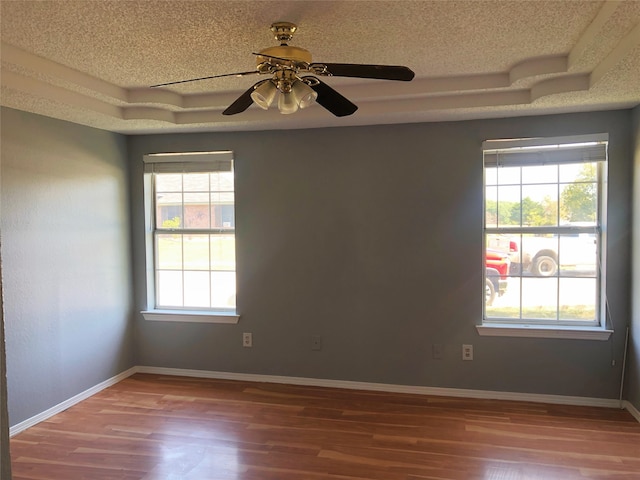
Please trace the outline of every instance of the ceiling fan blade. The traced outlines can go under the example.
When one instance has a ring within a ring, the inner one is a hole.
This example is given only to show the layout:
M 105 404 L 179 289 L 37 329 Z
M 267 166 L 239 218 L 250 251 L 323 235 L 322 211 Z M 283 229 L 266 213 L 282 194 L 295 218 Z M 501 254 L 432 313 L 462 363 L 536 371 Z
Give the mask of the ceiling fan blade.
M 221 113 L 224 115 L 233 115 L 244 112 L 253 102 L 251 95 L 255 88 L 257 84 L 252 86 L 247 90 L 239 97 L 226 109 Z
M 347 116 L 353 114 L 358 108 L 358 107 L 331 87 L 314 77 L 306 77 L 315 80 L 308 85 L 318 94 L 316 102 L 336 116 L 339 117 Z
M 171 85 L 192 82 L 203 80 L 232 76 L 241 77 L 247 75 L 260 73 L 256 70 L 252 70 L 254 71 L 241 72 L 225 74 L 216 75 L 196 78 L 189 79 L 164 83 L 161 84 L 151 85 L 151 88 L 153 88 Z
M 415 75 L 413 71 L 405 66 L 378 65 L 358 64 L 328 63 L 312 63 L 309 68 L 320 70 L 319 74 L 325 74 L 334 76 L 366 78 L 405 81 L 409 81 L 413 79 Z

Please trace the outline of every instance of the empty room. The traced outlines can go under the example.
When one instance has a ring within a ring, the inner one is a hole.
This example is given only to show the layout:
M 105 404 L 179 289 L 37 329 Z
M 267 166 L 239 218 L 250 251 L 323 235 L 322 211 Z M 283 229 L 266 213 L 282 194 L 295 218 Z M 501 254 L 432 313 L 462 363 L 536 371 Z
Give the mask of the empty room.
M 369 1 L 10 0 L 1 2 L 0 237 L 2 307 L 0 349 L 0 477 L 18 480 L 473 480 L 640 479 L 640 1 L 425 0 Z

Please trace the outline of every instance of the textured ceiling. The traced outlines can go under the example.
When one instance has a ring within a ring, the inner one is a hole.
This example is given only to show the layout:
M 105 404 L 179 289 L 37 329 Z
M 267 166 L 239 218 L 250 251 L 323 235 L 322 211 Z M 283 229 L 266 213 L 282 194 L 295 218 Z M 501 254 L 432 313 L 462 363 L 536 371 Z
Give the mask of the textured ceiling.
M 100 1 L 12 1 L 1 1 L 2 105 L 117 132 L 134 133 L 298 128 L 484 118 L 634 107 L 640 103 L 640 1 L 405 1 Z M 314 62 L 357 63 L 407 65 L 417 74 L 412 82 L 326 77 L 322 79 L 360 107 L 353 116 L 337 118 L 318 105 L 290 115 L 280 115 L 275 108 L 265 111 L 253 106 L 239 115 L 223 116 L 221 112 L 262 76 L 228 77 L 152 89 L 149 85 L 189 78 L 255 70 L 255 57 L 251 53 L 277 44 L 268 27 L 275 21 L 293 21 L 299 28 L 290 44 L 311 50 Z

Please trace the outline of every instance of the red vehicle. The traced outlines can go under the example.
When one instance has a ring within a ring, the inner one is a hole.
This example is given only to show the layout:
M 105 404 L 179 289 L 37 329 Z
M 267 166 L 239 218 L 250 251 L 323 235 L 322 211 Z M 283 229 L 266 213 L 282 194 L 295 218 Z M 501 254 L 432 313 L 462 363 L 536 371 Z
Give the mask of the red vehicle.
M 488 306 L 492 305 L 496 295 L 501 296 L 506 292 L 508 276 L 511 262 L 508 254 L 495 249 L 487 249 L 485 257 L 485 304 Z

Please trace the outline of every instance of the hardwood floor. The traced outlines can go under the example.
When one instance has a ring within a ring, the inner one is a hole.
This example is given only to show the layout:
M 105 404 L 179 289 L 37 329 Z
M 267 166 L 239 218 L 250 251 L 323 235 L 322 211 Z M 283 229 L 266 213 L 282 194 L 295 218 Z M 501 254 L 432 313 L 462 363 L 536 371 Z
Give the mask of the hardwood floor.
M 38 479 L 75 480 L 301 480 L 333 479 L 400 480 L 451 479 L 471 480 L 640 479 L 640 424 L 625 410 L 439 397 L 151 375 L 137 374 L 14 437 L 11 441 L 14 480 Z

